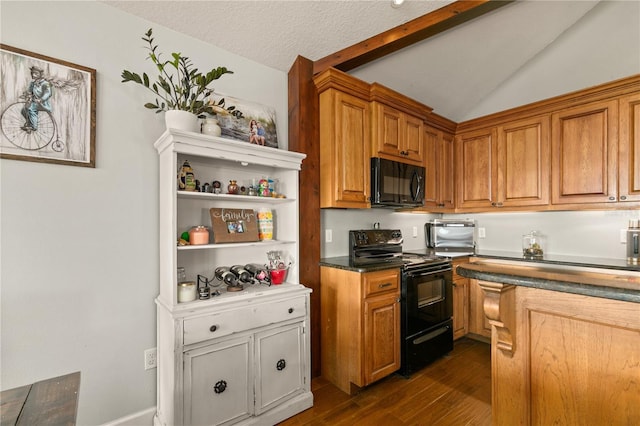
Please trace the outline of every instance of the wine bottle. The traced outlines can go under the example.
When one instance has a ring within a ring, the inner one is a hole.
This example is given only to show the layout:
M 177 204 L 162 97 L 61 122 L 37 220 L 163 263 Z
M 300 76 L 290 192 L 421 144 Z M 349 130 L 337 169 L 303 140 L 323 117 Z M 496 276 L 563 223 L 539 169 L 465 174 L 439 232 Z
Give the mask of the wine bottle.
M 251 274 L 253 278 L 261 282 L 269 282 L 269 274 L 267 270 L 264 266 L 259 264 L 252 263 L 250 264 L 246 264 L 244 268 Z
M 240 282 L 245 283 L 253 283 L 253 279 L 252 274 L 245 269 L 243 265 L 234 265 L 232 266 L 231 266 L 230 270 L 237 278 Z
M 231 271 L 229 267 L 223 266 L 215 269 L 215 277 L 229 286 L 235 286 L 237 282 L 237 278 L 235 274 Z

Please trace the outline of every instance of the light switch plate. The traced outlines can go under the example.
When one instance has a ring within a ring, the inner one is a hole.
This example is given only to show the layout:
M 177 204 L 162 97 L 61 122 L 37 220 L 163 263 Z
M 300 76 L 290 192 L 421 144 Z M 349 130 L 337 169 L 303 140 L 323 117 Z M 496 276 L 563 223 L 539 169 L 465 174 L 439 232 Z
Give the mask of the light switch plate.
M 485 238 L 486 236 L 486 231 L 484 227 L 480 227 L 479 229 L 478 227 L 478 238 Z
M 413 226 L 412 230 L 412 234 L 413 238 L 416 238 L 418 235 L 418 228 L 415 226 Z
M 326 229 L 325 232 L 325 242 L 330 243 L 332 242 L 332 230 L 330 229 Z

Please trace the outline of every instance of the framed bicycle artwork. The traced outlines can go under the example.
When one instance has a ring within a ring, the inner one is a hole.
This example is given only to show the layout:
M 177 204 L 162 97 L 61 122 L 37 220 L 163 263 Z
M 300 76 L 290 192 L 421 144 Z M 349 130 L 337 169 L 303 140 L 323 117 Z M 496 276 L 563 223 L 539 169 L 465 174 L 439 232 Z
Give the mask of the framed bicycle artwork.
M 95 142 L 96 70 L 90 68 L 6 45 L 0 43 L 0 158 L 88 167 L 95 167 Z

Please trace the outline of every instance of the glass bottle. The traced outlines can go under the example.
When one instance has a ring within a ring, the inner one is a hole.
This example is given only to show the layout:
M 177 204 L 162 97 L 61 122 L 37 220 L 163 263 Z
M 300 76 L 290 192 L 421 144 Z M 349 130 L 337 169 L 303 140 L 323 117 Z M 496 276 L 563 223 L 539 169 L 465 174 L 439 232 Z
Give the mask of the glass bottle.
M 235 274 L 231 271 L 229 267 L 224 266 L 216 268 L 214 273 L 216 278 L 229 286 L 236 286 L 237 282 L 237 278 Z
M 245 269 L 243 265 L 233 265 L 230 269 L 237 277 L 240 282 L 245 283 L 252 283 L 252 274 Z

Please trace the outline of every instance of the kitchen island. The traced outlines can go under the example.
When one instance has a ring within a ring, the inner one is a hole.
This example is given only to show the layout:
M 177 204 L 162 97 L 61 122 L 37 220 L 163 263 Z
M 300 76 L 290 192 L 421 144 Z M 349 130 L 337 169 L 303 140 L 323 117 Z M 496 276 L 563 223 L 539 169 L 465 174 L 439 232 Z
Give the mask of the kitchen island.
M 473 257 L 470 262 L 457 266 L 458 274 L 476 280 L 484 293 L 484 311 L 492 328 L 492 416 L 494 425 L 587 424 L 640 424 L 640 275 L 636 265 L 615 267 L 585 262 L 582 266 L 552 261 L 518 261 L 508 256 Z

